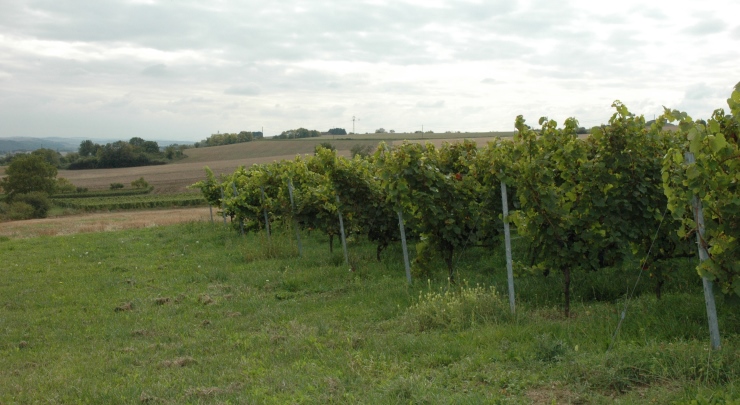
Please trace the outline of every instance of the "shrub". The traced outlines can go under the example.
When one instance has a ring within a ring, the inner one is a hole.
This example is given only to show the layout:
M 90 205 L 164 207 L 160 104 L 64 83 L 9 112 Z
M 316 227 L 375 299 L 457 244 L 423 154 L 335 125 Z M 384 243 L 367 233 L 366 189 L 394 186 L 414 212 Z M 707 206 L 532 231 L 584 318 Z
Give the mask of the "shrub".
M 332 143 L 327 142 L 323 142 L 315 146 L 315 153 L 317 153 L 319 149 L 323 148 L 334 151 L 336 150 L 336 147 L 331 144 Z
M 47 194 L 39 191 L 22 194 L 18 194 L 14 196 L 11 205 L 11 207 L 16 204 L 26 204 L 32 208 L 31 215 L 24 218 L 19 218 L 17 219 L 38 218 L 44 218 L 47 216 L 48 212 L 51 207 L 51 203 Z M 19 213 L 23 213 L 25 215 L 27 208 L 24 206 L 20 206 L 16 208 Z
M 369 145 L 366 145 L 356 144 L 351 147 L 350 151 L 353 158 L 358 155 L 362 157 L 367 157 L 371 154 L 373 150 L 373 146 Z
M 15 201 L 9 204 L 2 204 L 2 207 L 0 207 L 0 217 L 5 220 L 20 220 L 29 219 L 33 218 L 34 207 L 27 203 Z
M 137 180 L 135 180 L 131 182 L 131 186 L 136 189 L 147 188 L 149 187 L 149 183 L 142 177 L 141 177 Z
M 110 187 L 111 190 L 120 189 L 124 188 L 124 185 L 121 183 L 112 183 L 111 182 Z
M 61 177 L 56 178 L 56 183 L 54 192 L 59 194 L 66 193 L 70 193 L 75 192 L 76 188 L 68 179 Z

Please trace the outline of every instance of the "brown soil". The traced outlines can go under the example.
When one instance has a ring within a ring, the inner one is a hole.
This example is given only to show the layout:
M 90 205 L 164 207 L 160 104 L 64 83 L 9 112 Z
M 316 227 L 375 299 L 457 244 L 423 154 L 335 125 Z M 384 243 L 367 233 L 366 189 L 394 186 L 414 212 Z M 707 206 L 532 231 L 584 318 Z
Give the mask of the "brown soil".
M 0 236 L 6 236 L 16 238 L 24 238 L 42 236 L 52 236 L 81 233 L 113 231 L 136 228 L 146 228 L 193 221 L 208 221 L 210 216 L 208 206 L 198 208 L 190 208 L 142 211 L 110 212 L 86 214 L 52 218 L 5 222 L 0 223 Z

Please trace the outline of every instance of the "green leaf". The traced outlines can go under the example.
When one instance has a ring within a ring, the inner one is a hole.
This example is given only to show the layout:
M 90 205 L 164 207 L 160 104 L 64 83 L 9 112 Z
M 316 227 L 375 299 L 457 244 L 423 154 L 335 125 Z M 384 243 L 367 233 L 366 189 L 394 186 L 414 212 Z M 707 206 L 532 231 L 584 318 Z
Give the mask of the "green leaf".
M 718 152 L 726 146 L 727 146 L 727 142 L 725 139 L 724 135 L 722 133 L 718 133 L 714 136 L 710 138 L 709 142 L 713 152 L 716 153 Z
M 732 92 L 731 99 L 736 102 L 740 103 L 740 90 L 736 90 Z M 740 86 L 740 83 L 739 84 Z

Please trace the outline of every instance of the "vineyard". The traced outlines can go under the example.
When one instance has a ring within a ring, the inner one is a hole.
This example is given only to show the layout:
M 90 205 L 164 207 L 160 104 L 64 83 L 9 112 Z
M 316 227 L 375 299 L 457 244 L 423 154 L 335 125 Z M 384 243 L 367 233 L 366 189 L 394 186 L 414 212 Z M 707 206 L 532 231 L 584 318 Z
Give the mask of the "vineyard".
M 82 198 L 76 196 L 60 198 L 53 198 L 54 204 L 60 207 L 77 209 L 87 211 L 138 209 L 203 206 L 207 203 L 200 194 L 187 193 L 185 194 L 172 194 L 150 195 L 130 194 L 122 193 L 118 195 L 106 196 L 89 196 Z
M 681 112 L 668 110 L 650 126 L 617 100 L 613 105 L 615 111 L 608 124 L 593 129 L 589 138 L 578 138 L 578 122 L 571 117 L 560 128 L 556 122 L 543 117 L 535 130 L 520 115 L 516 120 L 517 132 L 512 139 L 493 141 L 482 147 L 470 141 L 441 145 L 410 143 L 393 146 L 381 144 L 372 157 L 348 159 L 322 148 L 313 156 L 237 169 L 234 173 L 217 177 L 206 168 L 207 179 L 197 183 L 205 199 L 228 217 L 239 232 L 270 231 L 270 224 L 289 223 L 300 229 L 319 231 L 329 236 L 330 251 L 336 237 L 365 237 L 377 245 L 377 260 L 390 244 L 412 241 L 416 252 L 407 272 L 408 280 L 427 277 L 435 271 L 435 258 L 444 263 L 449 281 L 455 283 L 455 263 L 468 248 L 493 247 L 501 243 L 505 220 L 526 243 L 528 255 L 514 259 L 518 274 L 562 274 L 563 313 L 569 316 L 571 283 L 586 274 L 617 266 L 631 266 L 651 280 L 657 298 L 680 258 L 697 256 L 697 209 L 691 207 L 695 195 L 703 206 L 706 233 L 699 234 L 700 246 L 708 251 L 708 259 L 697 266 L 697 274 L 716 284 L 726 297 L 740 297 L 740 253 L 737 242 L 740 230 L 740 155 L 737 148 L 740 131 L 740 83 L 728 100 L 731 115 L 718 108 L 708 121 L 695 120 Z M 503 184 L 508 190 L 507 206 L 512 213 L 504 219 Z M 679 130 L 664 130 L 665 124 L 678 120 Z M 684 161 L 685 151 L 695 155 L 695 164 Z

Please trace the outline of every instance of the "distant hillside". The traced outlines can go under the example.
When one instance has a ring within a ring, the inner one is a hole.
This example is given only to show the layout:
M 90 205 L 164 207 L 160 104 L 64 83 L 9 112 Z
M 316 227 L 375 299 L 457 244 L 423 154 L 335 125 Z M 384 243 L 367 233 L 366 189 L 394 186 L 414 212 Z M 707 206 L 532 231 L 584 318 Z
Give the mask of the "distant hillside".
M 25 137 L 9 137 L 7 138 L 0 138 L 0 155 L 12 152 L 28 152 L 39 149 L 44 148 L 55 150 L 62 152 L 76 152 L 79 148 L 81 142 L 85 140 L 89 139 L 96 143 L 103 145 L 121 140 L 127 141 L 131 138 L 125 139 L 81 138 L 72 138 L 50 137 L 41 138 Z M 155 140 L 161 148 L 172 144 L 189 145 L 194 143 L 191 141 L 177 141 L 165 140 L 163 141 Z
M 31 151 L 43 148 L 57 150 L 61 152 L 72 151 L 76 151 L 79 146 L 79 141 L 75 142 L 68 139 L 58 138 L 41 138 L 13 137 L 11 138 L 0 138 L 0 154 L 3 154 L 12 152 Z

